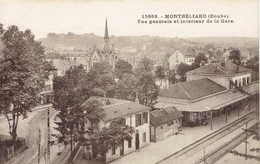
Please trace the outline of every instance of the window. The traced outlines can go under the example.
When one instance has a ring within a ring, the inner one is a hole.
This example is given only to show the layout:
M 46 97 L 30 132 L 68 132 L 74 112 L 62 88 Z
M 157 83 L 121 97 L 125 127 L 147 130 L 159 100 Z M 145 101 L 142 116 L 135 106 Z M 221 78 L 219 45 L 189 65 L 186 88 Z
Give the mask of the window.
M 161 126 L 161 129 L 163 129 L 163 126 Z
M 176 55 L 176 58 L 178 58 L 178 55 Z
M 141 114 L 137 114 L 135 115 L 136 121 L 136 126 L 135 127 L 142 125 L 141 124 Z
M 143 142 L 146 142 L 146 132 L 144 132 L 143 135 Z
M 170 122 L 166 125 L 171 126 L 173 124 Z
M 141 123 L 148 123 L 148 112 L 144 112 L 143 115 L 143 122 Z
M 129 139 L 128 142 L 128 148 L 131 148 L 132 146 L 132 139 Z
M 178 63 L 178 59 L 176 59 L 176 63 Z
M 235 82 L 235 86 L 238 86 L 237 81 L 236 79 Z
M 249 77 L 247 77 L 247 84 L 249 84 Z
M 115 155 L 116 149 L 114 146 L 112 149 L 112 155 Z
M 174 121 L 172 121 L 172 125 L 174 125 Z

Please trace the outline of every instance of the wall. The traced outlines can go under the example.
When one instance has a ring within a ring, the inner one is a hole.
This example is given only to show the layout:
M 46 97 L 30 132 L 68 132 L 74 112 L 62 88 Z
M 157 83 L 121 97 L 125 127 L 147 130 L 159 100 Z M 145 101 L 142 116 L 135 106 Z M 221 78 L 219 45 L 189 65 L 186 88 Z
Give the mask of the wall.
M 158 142 L 158 141 L 166 138 L 177 133 L 180 126 L 180 121 L 179 119 L 176 119 L 172 121 L 175 123 L 173 125 L 172 123 L 169 127 L 168 123 L 166 123 L 160 126 L 156 127 L 156 141 L 154 142 Z M 161 128 L 162 126 L 163 128 L 163 129 Z
M 174 69 L 172 68 L 176 67 L 176 65 L 181 63 L 185 63 L 185 59 L 183 54 L 178 51 L 175 52 L 175 53 L 171 55 L 168 59 L 170 69 Z M 178 63 L 176 63 L 176 61 L 178 58 Z
M 144 112 L 144 111 L 139 113 L 135 113 L 135 114 L 126 116 L 124 117 L 126 120 L 126 125 L 134 127 L 135 133 L 132 134 L 132 147 L 130 148 L 128 148 L 128 141 L 125 140 L 124 143 L 124 155 L 128 154 L 136 150 L 136 144 L 135 146 L 136 138 L 136 132 L 140 133 L 139 134 L 139 149 L 140 149 L 150 144 L 150 133 L 149 129 L 150 115 L 148 109 L 146 112 L 148 112 L 148 119 L 147 123 L 145 123 L 137 127 L 136 128 L 135 121 L 136 121 L 135 116 L 137 114 L 140 114 Z M 118 147 L 116 148 L 116 152 L 113 156 L 112 153 L 112 149 L 110 149 L 106 155 L 106 161 L 109 162 L 114 160 L 120 157 L 120 148 Z M 106 122 L 108 123 L 100 123 L 99 126 L 104 126 L 108 127 L 110 124 L 110 122 Z M 146 142 L 143 142 L 143 135 L 144 131 L 146 134 Z M 130 118 L 132 118 L 132 122 L 131 120 Z

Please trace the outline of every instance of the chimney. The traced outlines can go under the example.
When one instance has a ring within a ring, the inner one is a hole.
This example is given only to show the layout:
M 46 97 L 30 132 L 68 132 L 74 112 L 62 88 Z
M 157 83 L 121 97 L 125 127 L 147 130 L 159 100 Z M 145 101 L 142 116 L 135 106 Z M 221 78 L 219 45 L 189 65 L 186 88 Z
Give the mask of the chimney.
M 138 94 L 138 92 L 136 92 L 136 96 L 135 101 L 136 103 L 140 104 L 138 97 L 139 97 Z

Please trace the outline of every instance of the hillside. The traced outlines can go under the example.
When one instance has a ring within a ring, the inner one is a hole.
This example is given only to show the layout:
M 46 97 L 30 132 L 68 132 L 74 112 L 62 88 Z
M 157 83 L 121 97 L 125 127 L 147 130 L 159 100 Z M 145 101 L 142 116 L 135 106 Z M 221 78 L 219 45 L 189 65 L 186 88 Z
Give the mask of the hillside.
M 172 53 L 177 50 L 185 52 L 194 52 L 195 54 L 202 53 L 210 55 L 219 54 L 223 53 L 227 48 L 232 47 L 238 48 L 242 51 L 252 51 L 251 53 L 258 55 L 258 38 L 231 37 L 215 37 L 193 38 L 170 38 L 154 36 L 113 36 L 113 34 L 110 38 L 111 43 L 114 44 L 115 48 L 119 51 L 122 56 L 128 57 L 129 55 L 134 56 L 139 54 L 144 54 L 149 57 L 154 58 L 161 58 Z M 80 35 L 72 33 L 64 34 L 49 33 L 47 37 L 38 40 L 47 48 L 54 50 L 58 52 L 62 51 L 87 50 L 95 47 L 100 48 L 103 41 L 103 37 L 96 35 L 92 33 L 88 34 L 82 34 Z

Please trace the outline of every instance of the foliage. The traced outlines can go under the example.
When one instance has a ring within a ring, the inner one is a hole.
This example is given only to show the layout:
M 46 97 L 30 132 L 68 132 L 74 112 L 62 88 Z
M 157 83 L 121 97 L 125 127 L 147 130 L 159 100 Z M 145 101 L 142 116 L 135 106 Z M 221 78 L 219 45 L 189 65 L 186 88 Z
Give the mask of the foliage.
M 157 97 L 159 92 L 159 88 L 158 87 L 154 82 L 153 78 L 149 75 L 146 74 L 141 77 L 137 83 L 138 89 L 138 93 L 139 99 L 141 104 L 143 104 L 147 106 L 151 106 L 153 102 Z
M 170 69 L 168 72 L 168 77 L 169 83 L 174 84 L 177 82 L 176 73 L 175 69 Z
M 109 149 L 119 146 L 123 143 L 124 140 L 128 140 L 132 139 L 132 138 L 131 134 L 134 133 L 134 129 L 133 128 L 126 125 L 123 125 L 119 123 L 121 121 L 113 121 L 109 127 L 105 127 L 100 131 L 98 133 L 94 133 L 91 137 L 91 144 L 93 148 L 93 150 L 95 154 L 99 154 L 104 158 Z
M 186 73 L 191 70 L 193 69 L 193 67 L 183 63 L 179 64 L 176 71 L 177 75 L 181 76 L 180 77 L 180 82 L 182 82 L 186 81 Z
M 133 74 L 133 70 L 131 69 L 133 69 L 132 65 L 127 62 L 123 60 L 120 60 L 116 62 L 115 67 L 115 74 L 117 78 L 122 79 L 124 74 Z
M 114 77 L 112 73 L 112 66 L 107 62 L 100 62 L 98 63 L 97 63 L 92 67 L 88 73 L 86 78 L 88 87 L 91 92 L 92 95 L 100 96 L 104 96 L 105 95 L 109 97 L 113 97 L 114 93 L 115 78 Z
M 1 53 L 0 60 L 0 81 L 1 79 L 0 88 L 0 111 L 4 113 L 7 118 L 8 122 L 10 135 L 11 135 L 15 141 L 17 136 L 17 132 L 18 120 L 20 115 L 24 115 L 33 107 L 39 104 L 39 100 L 40 98 L 39 94 L 44 86 L 44 82 L 48 77 L 48 73 L 47 67 L 49 67 L 49 63 L 44 60 L 44 52 L 43 48 L 40 43 L 34 40 L 34 36 L 30 30 L 20 31 L 17 26 L 10 26 L 7 30 L 3 30 L 2 24 L 0 26 L 1 41 L 3 45 L 3 49 Z
M 143 58 L 138 64 L 136 69 L 134 71 L 135 76 L 138 80 L 139 79 L 144 75 L 148 75 L 153 76 L 154 66 L 153 62 L 152 60 L 147 58 Z
M 250 159 L 254 159 L 259 161 L 260 159 L 260 155 L 259 157 L 260 148 L 258 147 L 254 147 L 256 148 L 252 148 L 248 151 L 253 152 L 255 152 L 259 155 L 252 155 L 239 152 L 235 150 L 228 151 L 232 154 L 238 156 L 244 157 Z M 249 136 L 253 135 L 251 136 L 253 136 L 253 140 L 255 140 L 259 142 L 259 127 L 254 127 L 256 128 L 248 129 L 243 129 L 247 134 Z
M 233 49 L 233 51 L 232 49 L 228 58 L 231 62 L 237 65 L 240 65 L 241 63 L 241 55 L 239 50 L 235 49 Z
M 66 72 L 64 76 L 54 78 L 53 89 L 54 87 L 54 108 L 60 111 L 57 116 L 59 117 L 60 121 L 55 123 L 58 125 L 57 130 L 62 134 L 58 137 L 59 141 L 67 144 L 70 140 L 71 146 L 73 141 L 77 141 L 81 138 L 82 134 L 82 130 L 84 129 L 84 123 L 81 117 L 84 115 L 83 110 L 80 110 L 83 102 L 90 96 L 85 84 L 86 84 L 85 78 L 87 74 L 82 65 L 77 67 L 71 68 Z M 70 139 L 67 138 L 70 137 Z
M 247 63 L 245 67 L 250 69 L 258 73 L 259 73 L 259 57 L 258 56 L 254 56 L 254 57 L 250 59 Z
M 202 61 L 207 62 L 207 58 L 206 57 L 203 53 L 199 53 L 195 58 L 193 65 L 195 66 L 194 69 L 200 67 L 200 65 Z
M 161 84 L 159 85 L 162 85 L 162 81 L 166 76 L 166 72 L 165 68 L 161 65 L 160 65 L 156 67 L 155 73 L 155 77 L 161 80 Z
M 116 82 L 114 92 L 115 92 L 115 96 L 114 97 L 116 98 L 128 100 L 134 101 L 136 97 L 137 85 L 137 81 L 135 77 L 133 75 L 129 74 L 124 74 L 122 77 L 122 79 L 120 79 Z

